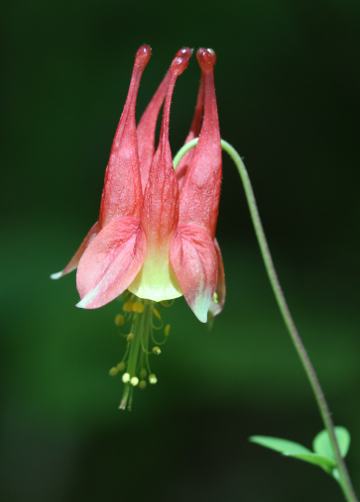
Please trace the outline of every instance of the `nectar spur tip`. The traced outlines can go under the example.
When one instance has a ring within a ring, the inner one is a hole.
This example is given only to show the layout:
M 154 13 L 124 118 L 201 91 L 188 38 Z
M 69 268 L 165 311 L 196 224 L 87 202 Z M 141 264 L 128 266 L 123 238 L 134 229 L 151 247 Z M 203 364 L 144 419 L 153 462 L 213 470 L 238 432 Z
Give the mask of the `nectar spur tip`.
M 180 57 L 184 58 L 188 60 L 192 56 L 193 50 L 192 48 L 186 47 L 181 47 L 177 52 L 175 57 Z
M 178 76 L 182 74 L 187 67 L 189 62 L 189 60 L 192 54 L 192 49 L 186 47 L 181 49 L 177 52 L 175 57 L 172 62 L 171 67 L 172 71 Z
M 216 62 L 216 55 L 213 49 L 209 48 L 199 48 L 196 55 L 197 59 L 202 71 L 207 72 L 212 70 Z
M 148 63 L 151 57 L 152 51 L 151 47 L 146 44 L 142 44 L 139 48 L 136 53 L 135 60 L 136 64 L 142 67 L 145 67 Z

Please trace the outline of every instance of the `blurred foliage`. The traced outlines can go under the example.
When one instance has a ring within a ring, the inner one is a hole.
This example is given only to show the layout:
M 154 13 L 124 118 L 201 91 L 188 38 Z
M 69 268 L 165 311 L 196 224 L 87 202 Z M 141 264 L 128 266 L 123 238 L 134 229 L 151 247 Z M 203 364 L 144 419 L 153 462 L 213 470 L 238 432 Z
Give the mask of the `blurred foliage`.
M 358 130 L 360 74 L 358 62 L 360 3 L 348 0 L 270 0 L 178 3 L 85 0 L 57 2 L 16 0 L 3 6 L 1 18 L 4 53 L 2 83 L 3 92 L 2 199 L 3 208 L 0 364 L 0 491 L 3 501 L 90 501 L 123 498 L 156 500 L 280 502 L 312 500 L 338 501 L 342 498 L 334 483 L 318 470 L 259 450 L 246 439 L 254 433 L 291 438 L 306 445 L 322 426 L 310 390 L 282 323 L 262 266 L 237 175 L 228 159 L 224 159 L 224 180 L 219 229 L 227 274 L 228 298 L 225 310 L 210 332 L 197 322 L 181 298 L 166 314 L 173 330 L 162 356 L 153 362 L 160 381 L 155 387 L 135 395 L 134 412 L 122 415 L 116 408 L 121 394 L 120 380 L 108 378 L 108 370 L 122 355 L 123 343 L 113 320 L 120 306 L 116 302 L 98 311 L 86 312 L 74 308 L 77 298 L 73 275 L 55 284 L 47 276 L 64 264 L 96 216 L 108 152 L 127 89 L 134 51 L 141 42 L 151 43 L 154 53 L 140 90 L 139 111 L 143 110 L 175 51 L 182 45 L 213 46 L 218 53 L 217 86 L 223 137 L 233 143 L 243 155 L 253 181 L 276 264 L 295 317 L 327 393 L 336 423 L 343 424 L 352 432 L 352 447 L 347 458 L 359 493 L 360 485 L 359 325 L 359 207 Z M 190 121 L 197 90 L 198 71 L 194 62 L 178 83 L 174 100 L 171 135 L 174 151 L 181 145 Z
M 339 473 L 337 460 L 332 446 L 328 432 L 324 429 L 316 435 L 313 441 L 313 451 L 298 443 L 280 438 L 276 438 L 267 436 L 251 436 L 250 441 L 254 443 L 270 449 L 289 457 L 304 461 L 316 466 L 320 467 L 337 481 L 341 484 Z M 349 431 L 345 428 L 340 426 L 335 426 L 334 431 L 338 441 L 341 456 L 345 457 L 349 448 L 351 439 Z

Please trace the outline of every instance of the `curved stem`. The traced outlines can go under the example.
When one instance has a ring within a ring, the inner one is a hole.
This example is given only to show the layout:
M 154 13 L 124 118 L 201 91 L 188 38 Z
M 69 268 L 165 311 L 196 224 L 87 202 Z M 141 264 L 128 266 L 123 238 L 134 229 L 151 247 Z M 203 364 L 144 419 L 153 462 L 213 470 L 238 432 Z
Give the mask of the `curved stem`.
M 310 384 L 323 422 L 328 434 L 334 453 L 340 476 L 340 485 L 346 500 L 349 502 L 358 502 L 345 462 L 341 455 L 339 445 L 336 436 L 334 426 L 326 399 L 315 370 L 304 345 L 291 314 L 280 283 L 272 258 L 263 227 L 259 213 L 253 189 L 245 166 L 240 156 L 234 148 L 227 142 L 222 139 L 221 144 L 223 150 L 227 152 L 236 165 L 243 185 L 252 221 L 259 246 L 269 280 L 277 303 L 283 319 L 301 362 Z M 198 141 L 198 137 L 183 146 L 174 158 L 174 167 L 176 168 L 181 159 L 190 149 L 195 147 Z

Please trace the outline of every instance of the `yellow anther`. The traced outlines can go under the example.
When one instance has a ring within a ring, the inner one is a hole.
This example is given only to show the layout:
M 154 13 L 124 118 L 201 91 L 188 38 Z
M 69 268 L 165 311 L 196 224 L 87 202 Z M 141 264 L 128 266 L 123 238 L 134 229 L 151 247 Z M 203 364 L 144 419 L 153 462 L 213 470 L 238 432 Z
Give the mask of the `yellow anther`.
M 125 362 L 121 361 L 123 362 L 118 363 L 116 367 L 116 368 L 118 372 L 122 372 L 125 368 L 126 367 Z
M 144 309 L 144 306 L 142 302 L 134 302 L 132 305 L 132 311 L 136 313 L 143 313 Z
M 128 301 L 124 303 L 122 308 L 124 312 L 132 312 L 133 308 L 133 302 L 129 301 Z
M 112 367 L 109 371 L 109 376 L 114 377 L 118 374 L 119 371 L 117 367 Z
M 117 314 L 115 318 L 115 324 L 120 327 L 124 325 L 126 321 L 125 322 L 125 317 L 121 314 Z
M 156 307 L 152 307 L 152 312 L 154 315 L 156 317 L 161 320 L 161 316 L 160 312 Z
M 130 380 L 130 374 L 128 373 L 124 373 L 122 377 L 123 384 L 124 382 L 125 384 L 129 382 Z
M 146 388 L 147 384 L 148 383 L 144 380 L 141 380 L 139 383 L 139 388 L 143 390 L 144 389 Z
M 130 381 L 131 385 L 135 387 L 139 384 L 139 378 L 135 376 L 131 378 Z
M 134 339 L 134 335 L 133 333 L 129 333 L 126 338 L 128 342 L 130 342 Z
M 155 345 L 152 349 L 153 354 L 158 355 L 162 354 L 161 353 L 161 351 L 160 347 L 156 346 Z
M 218 295 L 217 291 L 216 293 L 215 291 L 213 294 L 213 302 L 216 304 L 219 302 Z
M 171 330 L 171 326 L 170 324 L 166 324 L 164 328 L 164 336 L 167 336 L 165 337 L 169 336 Z
M 142 368 L 140 371 L 140 377 L 141 379 L 145 379 L 147 376 L 147 372 L 145 368 Z
M 163 300 L 165 301 L 161 301 L 160 303 L 163 307 L 168 308 L 172 306 L 174 302 L 174 300 Z
M 150 384 L 154 385 L 155 384 L 156 384 L 158 380 L 157 379 L 156 375 L 152 373 L 153 374 L 150 374 L 148 379 Z

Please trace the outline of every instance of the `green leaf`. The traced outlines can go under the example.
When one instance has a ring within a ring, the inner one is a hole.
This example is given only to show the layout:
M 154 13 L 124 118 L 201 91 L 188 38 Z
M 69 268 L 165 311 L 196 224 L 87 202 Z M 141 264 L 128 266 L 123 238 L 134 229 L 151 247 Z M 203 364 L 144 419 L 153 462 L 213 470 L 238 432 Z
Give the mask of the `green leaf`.
M 314 438 L 313 443 L 313 448 L 316 453 L 320 455 L 331 459 L 334 461 L 336 460 L 334 455 L 333 450 L 327 431 L 323 430 Z M 335 431 L 339 446 L 342 457 L 345 457 L 349 449 L 350 445 L 350 434 L 346 428 L 338 426 L 339 427 L 335 427 Z
M 284 455 L 289 456 L 299 455 L 306 454 L 304 455 L 310 454 L 311 456 L 312 452 L 309 449 L 298 443 L 284 439 L 266 436 L 252 436 L 249 438 L 251 442 L 276 451 Z
M 333 474 L 334 479 L 340 483 L 341 483 L 341 479 L 340 474 L 337 468 L 334 468 L 332 472 L 332 476 Z
M 312 464 L 315 465 L 319 466 L 324 469 L 327 473 L 332 474 L 334 468 L 336 464 L 335 464 L 333 460 L 315 453 L 310 453 L 306 454 L 296 454 L 288 455 L 288 456 L 299 459 Z
M 326 472 L 331 474 L 336 464 L 331 458 L 312 452 L 301 444 L 291 441 L 279 438 L 264 436 L 252 436 L 250 439 L 252 442 L 276 451 L 286 456 L 298 459 L 318 466 L 324 469 Z

